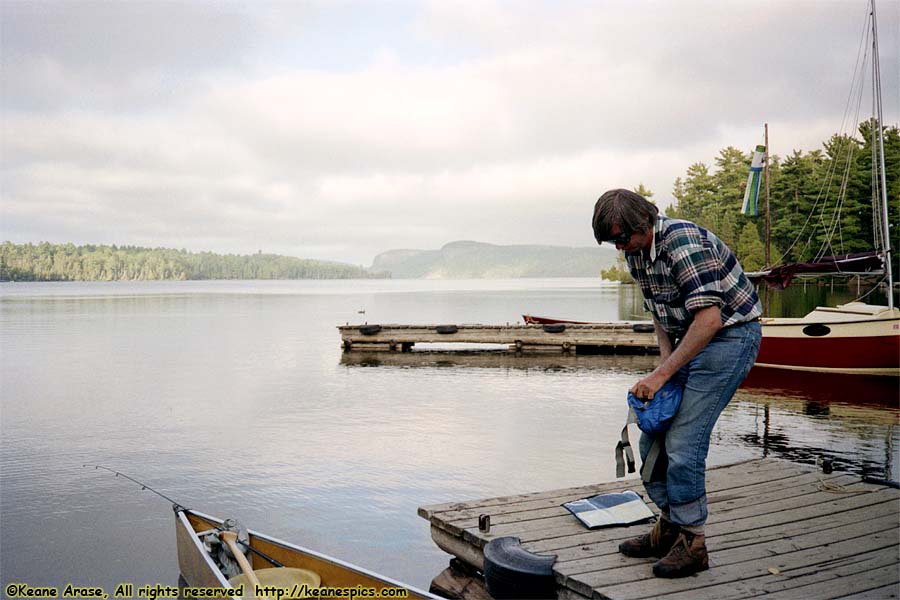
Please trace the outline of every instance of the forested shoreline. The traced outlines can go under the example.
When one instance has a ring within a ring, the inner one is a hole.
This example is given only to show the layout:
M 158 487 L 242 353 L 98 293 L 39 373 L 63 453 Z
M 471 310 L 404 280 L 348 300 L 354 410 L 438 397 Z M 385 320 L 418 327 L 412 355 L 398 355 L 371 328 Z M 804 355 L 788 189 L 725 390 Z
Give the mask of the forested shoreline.
M 770 155 L 768 176 L 770 213 L 770 267 L 786 262 L 810 261 L 821 256 L 853 253 L 874 250 L 872 148 L 877 139 L 877 124 L 871 120 L 860 123 L 857 136 L 834 135 L 823 143 L 823 149 L 808 152 L 794 151 L 786 156 Z M 714 232 L 733 250 L 746 271 L 756 271 L 765 267 L 765 241 L 764 190 L 760 191 L 759 216 L 753 217 L 740 213 L 752 155 L 730 146 L 719 151 L 711 166 L 700 161 L 689 166 L 684 177 L 677 178 L 673 187 L 674 204 L 665 211 L 668 216 L 692 221 Z M 900 221 L 900 132 L 896 126 L 884 127 L 885 167 L 894 273 L 900 272 L 900 242 L 897 225 Z M 632 281 L 620 255 L 619 264 L 602 272 L 605 280 Z M 641 186 L 635 191 L 651 198 L 652 192 Z
M 273 254 L 221 255 L 208 252 L 195 253 L 184 250 L 130 246 L 55 244 L 44 242 L 37 244 L 15 244 L 6 241 L 0 247 L 0 280 L 11 281 L 104 281 L 250 279 L 346 279 L 391 277 L 387 272 L 372 273 L 360 267 L 340 263 L 297 258 Z

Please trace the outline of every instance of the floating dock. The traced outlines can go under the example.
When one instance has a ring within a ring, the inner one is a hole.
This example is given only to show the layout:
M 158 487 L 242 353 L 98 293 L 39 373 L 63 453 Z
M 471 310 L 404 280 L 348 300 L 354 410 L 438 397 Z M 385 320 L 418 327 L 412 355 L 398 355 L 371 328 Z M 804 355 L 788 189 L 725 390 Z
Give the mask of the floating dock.
M 637 354 L 658 353 L 658 345 L 652 324 L 645 322 L 613 322 L 600 324 L 502 325 L 463 324 L 439 325 L 367 324 L 338 326 L 344 351 L 410 351 L 416 343 L 498 344 L 507 346 L 511 352 L 530 353 L 604 353 Z
M 767 458 L 709 469 L 706 475 L 710 516 L 706 530 L 711 569 L 688 578 L 669 580 L 652 577 L 652 559 L 632 559 L 619 554 L 616 547 L 623 540 L 645 532 L 649 525 L 588 530 L 560 504 L 599 493 L 631 489 L 644 495 L 640 480 L 631 479 L 568 489 L 422 507 L 418 514 L 430 522 L 432 538 L 440 548 L 454 556 L 451 567 L 435 579 L 432 588 L 454 598 L 490 598 L 477 574 L 483 567 L 483 547 L 492 539 L 503 536 L 518 536 L 524 549 L 537 554 L 558 556 L 553 568 L 559 600 L 660 598 L 667 600 L 748 598 L 765 596 L 769 600 L 805 598 L 897 598 L 900 588 L 900 489 L 864 482 L 856 475 L 834 473 L 826 475 L 812 466 Z M 490 515 L 490 533 L 478 530 L 480 515 Z

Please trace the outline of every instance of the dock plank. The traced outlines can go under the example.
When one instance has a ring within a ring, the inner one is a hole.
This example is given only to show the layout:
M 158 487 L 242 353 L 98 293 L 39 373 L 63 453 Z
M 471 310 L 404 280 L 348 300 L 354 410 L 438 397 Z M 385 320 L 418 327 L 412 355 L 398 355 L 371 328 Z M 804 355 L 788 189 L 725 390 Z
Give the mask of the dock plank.
M 764 596 L 767 600 L 772 597 L 814 599 L 836 598 L 884 586 L 884 582 L 891 579 L 882 575 L 882 579 L 871 581 L 867 584 L 863 585 L 850 579 L 857 575 L 867 577 L 869 572 L 887 567 L 896 569 L 897 556 L 893 556 L 889 553 L 876 551 L 850 557 L 833 563 L 826 568 L 821 565 L 812 565 L 807 569 L 776 573 L 769 572 L 737 581 L 732 581 L 662 596 L 667 600 L 692 600 L 696 598 L 707 600 L 734 600 Z
M 882 532 L 871 535 L 847 540 L 841 540 L 841 544 L 832 544 L 796 551 L 774 556 L 715 567 L 696 576 L 672 580 L 657 579 L 651 576 L 622 583 L 619 577 L 627 568 L 579 577 L 579 581 L 593 588 L 597 596 L 613 600 L 626 598 L 632 600 L 673 595 L 672 600 L 680 598 L 718 598 L 718 591 L 710 596 L 703 593 L 703 589 L 725 583 L 734 586 L 749 584 L 751 579 L 783 578 L 793 570 L 813 566 L 820 569 L 826 569 L 829 563 L 867 552 L 876 551 L 892 552 L 896 549 L 897 543 L 895 532 Z M 769 568 L 777 568 L 781 573 L 773 575 Z M 681 596 L 673 596 L 678 592 L 690 592 Z M 649 564 L 644 564 L 644 570 L 649 571 Z
M 564 597 L 624 600 L 659 597 L 674 600 L 681 598 L 806 597 L 877 597 L 876 592 L 895 597 L 900 561 L 900 490 L 859 481 L 857 476 L 838 473 L 825 475 L 808 466 L 768 457 L 708 470 L 709 519 L 706 529 L 712 569 L 689 578 L 663 581 L 652 577 L 652 560 L 631 559 L 618 553 L 618 543 L 645 530 L 648 525 L 588 530 L 561 506 L 563 502 L 602 492 L 629 489 L 642 492 L 640 480 L 632 479 L 572 488 L 420 507 L 419 514 L 431 522 L 433 531 L 444 531 L 476 557 L 490 540 L 505 535 L 519 537 L 525 550 L 540 554 L 556 554 L 555 575 Z M 491 514 L 492 527 L 489 533 L 478 531 L 477 516 Z
M 459 533 L 463 539 L 482 546 L 495 537 L 514 535 L 525 541 L 563 537 L 583 533 L 584 526 L 563 507 L 532 512 L 532 517 L 492 526 L 489 538 L 477 530 L 477 521 L 466 521 L 456 524 L 447 524 L 447 531 Z M 716 523 L 726 521 L 736 522 L 746 519 L 754 519 L 771 514 L 784 516 L 789 513 L 793 521 L 813 516 L 823 511 L 834 512 L 844 506 L 843 500 L 878 494 L 865 489 L 866 483 L 851 487 L 856 493 L 844 494 L 839 498 L 827 492 L 817 491 L 791 498 L 756 503 L 750 502 L 746 505 L 726 511 L 711 513 L 708 523 Z
M 840 523 L 836 523 L 833 515 L 826 515 L 802 521 L 785 523 L 763 528 L 740 531 L 718 524 L 708 525 L 706 529 L 708 547 L 711 552 L 719 552 L 756 543 L 766 543 L 809 533 L 886 517 L 893 518 L 896 513 L 895 507 L 888 501 L 877 505 L 848 512 Z M 567 562 L 595 558 L 599 566 L 605 561 L 611 561 L 616 565 L 631 564 L 632 559 L 618 553 L 618 543 L 635 535 L 641 530 L 636 527 L 627 529 L 614 537 L 599 542 L 558 548 L 543 548 L 535 544 L 524 544 L 525 548 L 534 553 L 552 553 L 558 556 L 557 562 L 562 568 Z
M 702 592 L 690 591 L 666 596 L 666 600 L 686 600 L 698 597 L 720 600 L 733 600 L 764 595 L 768 598 L 834 598 L 892 584 L 892 579 L 887 572 L 874 576 L 875 571 L 887 568 L 893 569 L 893 581 L 897 581 L 897 562 L 900 558 L 900 553 L 895 548 L 888 551 L 875 550 L 824 563 L 811 564 L 805 567 L 776 573 L 768 572 L 759 577 L 703 588 Z M 866 581 L 852 581 L 859 575 Z
M 568 538 L 555 538 L 528 540 L 523 545 L 532 552 L 549 554 L 558 549 L 578 545 L 604 542 L 612 538 L 620 541 L 634 536 L 643 531 L 647 526 L 634 526 L 627 528 L 617 528 L 614 534 L 611 529 L 589 531 L 582 529 L 582 533 Z M 847 499 L 839 505 L 832 506 L 831 510 L 823 511 L 821 515 L 832 519 L 837 513 L 855 513 L 857 509 L 866 510 L 886 502 L 891 503 L 892 509 L 896 514 L 897 510 L 895 501 L 874 498 L 870 495 L 862 495 Z M 733 531 L 752 533 L 756 530 L 782 525 L 789 525 L 797 522 L 792 515 L 781 513 L 772 513 L 742 524 L 741 528 L 734 528 Z M 712 512 L 707 527 L 713 533 L 717 528 L 716 515 Z
M 503 344 L 518 352 L 566 352 L 577 351 L 578 347 L 605 348 L 621 352 L 658 353 L 658 342 L 652 328 L 647 332 L 648 323 L 622 322 L 609 322 L 590 324 L 565 324 L 560 331 L 549 332 L 541 325 L 516 325 L 463 324 L 459 325 L 363 324 L 338 326 L 343 347 L 347 351 L 359 350 L 394 351 L 404 351 L 419 343 Z
M 797 475 L 817 472 L 813 467 L 774 459 L 753 459 L 742 462 L 712 467 L 707 470 L 707 481 L 711 494 L 744 487 L 752 483 L 767 482 L 782 479 L 788 479 Z M 428 519 L 441 513 L 456 511 L 481 509 L 493 507 L 503 507 L 531 501 L 561 498 L 565 496 L 584 497 L 593 493 L 600 493 L 624 487 L 641 487 L 640 480 L 634 477 L 613 481 L 563 489 L 497 497 L 477 500 L 450 502 L 422 507 L 418 509 L 419 516 Z M 734 469 L 743 470 L 740 478 L 734 478 Z
M 896 582 L 884 586 L 852 594 L 839 596 L 836 600 L 882 600 L 900 597 L 900 583 Z
M 718 511 L 715 505 L 711 505 L 712 517 L 707 526 L 707 537 L 718 537 L 717 544 L 726 546 L 751 543 L 761 536 L 770 536 L 777 537 L 788 534 L 785 524 L 768 528 L 772 531 L 765 531 L 757 528 L 747 529 L 739 529 L 721 526 L 718 520 Z M 795 527 L 789 531 L 794 534 L 808 530 L 817 523 L 831 526 L 834 521 L 833 517 L 828 516 L 826 521 L 819 519 L 814 519 L 810 521 L 801 521 L 792 523 Z M 554 552 L 558 552 L 561 560 L 573 559 L 570 553 L 577 552 L 583 556 L 589 556 L 588 549 L 591 545 L 582 543 L 575 545 L 575 550 L 567 548 L 553 548 Z M 620 541 L 634 535 L 633 531 L 629 528 L 623 528 L 621 535 L 607 534 L 609 541 Z M 858 513 L 855 519 L 850 518 L 847 522 L 853 522 L 867 518 L 868 514 L 867 509 Z M 729 535 L 725 536 L 720 536 L 720 530 L 727 531 Z M 532 551 L 538 551 L 536 544 Z M 886 511 L 892 510 L 887 505 Z M 809 522 L 811 525 L 802 525 Z
M 762 485 L 754 485 L 747 488 L 734 488 L 727 494 L 710 495 L 709 506 L 717 512 L 725 512 L 789 498 L 817 493 L 819 484 L 843 485 L 857 482 L 857 478 L 846 475 L 819 476 L 814 473 L 775 482 L 769 481 Z M 491 515 L 493 525 L 504 525 L 559 516 L 565 517 L 570 520 L 570 514 L 561 505 L 565 502 L 585 497 L 583 495 L 567 495 L 545 500 L 473 510 L 453 511 L 441 514 L 441 520 L 449 527 L 448 531 L 460 531 L 477 525 L 477 519 L 480 514 Z M 637 483 L 623 488 L 630 489 L 642 495 L 643 488 Z M 621 484 L 608 491 L 624 491 Z M 847 492 L 856 493 L 863 493 L 850 487 Z
M 893 514 L 880 518 L 816 531 L 771 542 L 763 542 L 723 551 L 716 550 L 715 546 L 710 547 L 712 566 L 717 567 L 745 562 L 758 559 L 772 558 L 782 554 L 815 548 L 830 543 L 835 539 L 852 539 L 875 534 L 890 534 L 897 526 Z M 556 567 L 557 571 L 571 578 L 577 575 L 599 574 L 601 570 L 628 569 L 637 569 L 640 574 L 655 560 L 649 559 L 637 562 L 615 552 L 599 557 L 593 561 L 587 560 L 566 562 Z M 613 576 L 621 578 L 626 571 L 617 571 Z M 583 569 L 593 569 L 588 572 Z
M 714 553 L 714 563 L 718 566 L 781 554 L 796 550 L 816 547 L 844 537 L 848 539 L 881 532 L 888 532 L 897 527 L 895 516 L 891 514 L 877 518 L 831 527 L 827 527 L 822 524 L 822 529 L 813 530 L 805 533 L 773 540 L 762 541 L 722 550 L 716 543 L 715 536 L 709 536 L 707 540 L 710 553 Z M 616 568 L 634 564 L 634 560 L 619 554 L 613 545 L 613 552 L 603 555 L 587 557 L 575 560 L 558 561 L 556 569 L 567 576 Z
M 460 531 L 475 525 L 480 514 L 490 514 L 495 522 L 503 522 L 502 516 L 534 510 L 558 508 L 565 502 L 600 493 L 632 489 L 643 496 L 643 488 L 639 480 L 632 478 L 606 484 L 565 489 L 541 494 L 496 498 L 466 503 L 451 503 L 420 508 L 419 515 L 435 522 L 442 527 L 448 527 L 448 531 Z M 710 489 L 709 500 L 710 504 L 718 502 L 734 502 L 739 499 L 749 497 L 768 487 L 780 485 L 787 488 L 821 480 L 823 476 L 813 474 L 811 467 L 797 467 L 789 470 L 782 468 L 776 473 L 774 469 L 759 469 L 754 463 L 748 463 L 748 470 L 738 482 L 732 482 L 729 474 L 719 475 L 718 469 L 710 469 L 708 479 Z M 805 475 L 803 479 L 796 479 L 799 474 Z M 825 475 L 824 480 L 833 478 Z M 563 508 L 562 514 L 568 514 Z

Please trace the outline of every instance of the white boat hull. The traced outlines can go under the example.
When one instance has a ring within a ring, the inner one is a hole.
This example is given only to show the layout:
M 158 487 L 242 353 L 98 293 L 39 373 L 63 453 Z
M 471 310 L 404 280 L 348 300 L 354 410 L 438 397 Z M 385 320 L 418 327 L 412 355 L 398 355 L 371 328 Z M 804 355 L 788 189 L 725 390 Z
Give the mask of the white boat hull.
M 900 310 L 859 303 L 851 303 L 835 307 L 819 307 L 802 318 L 775 318 L 761 319 L 763 339 L 756 366 L 822 372 L 900 376 Z

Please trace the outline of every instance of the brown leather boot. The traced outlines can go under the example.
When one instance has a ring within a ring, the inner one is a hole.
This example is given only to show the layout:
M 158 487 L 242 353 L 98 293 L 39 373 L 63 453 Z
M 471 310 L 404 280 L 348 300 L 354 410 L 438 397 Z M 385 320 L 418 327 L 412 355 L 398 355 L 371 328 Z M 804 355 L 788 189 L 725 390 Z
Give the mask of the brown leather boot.
M 676 578 L 683 577 L 709 569 L 708 556 L 705 544 L 705 535 L 695 534 L 682 530 L 668 554 L 653 566 L 653 572 L 655 576 L 665 578 Z
M 659 518 L 649 533 L 622 542 L 619 546 L 619 552 L 627 556 L 635 558 L 662 557 L 668 553 L 676 541 L 681 530 L 678 525 L 664 519 Z

